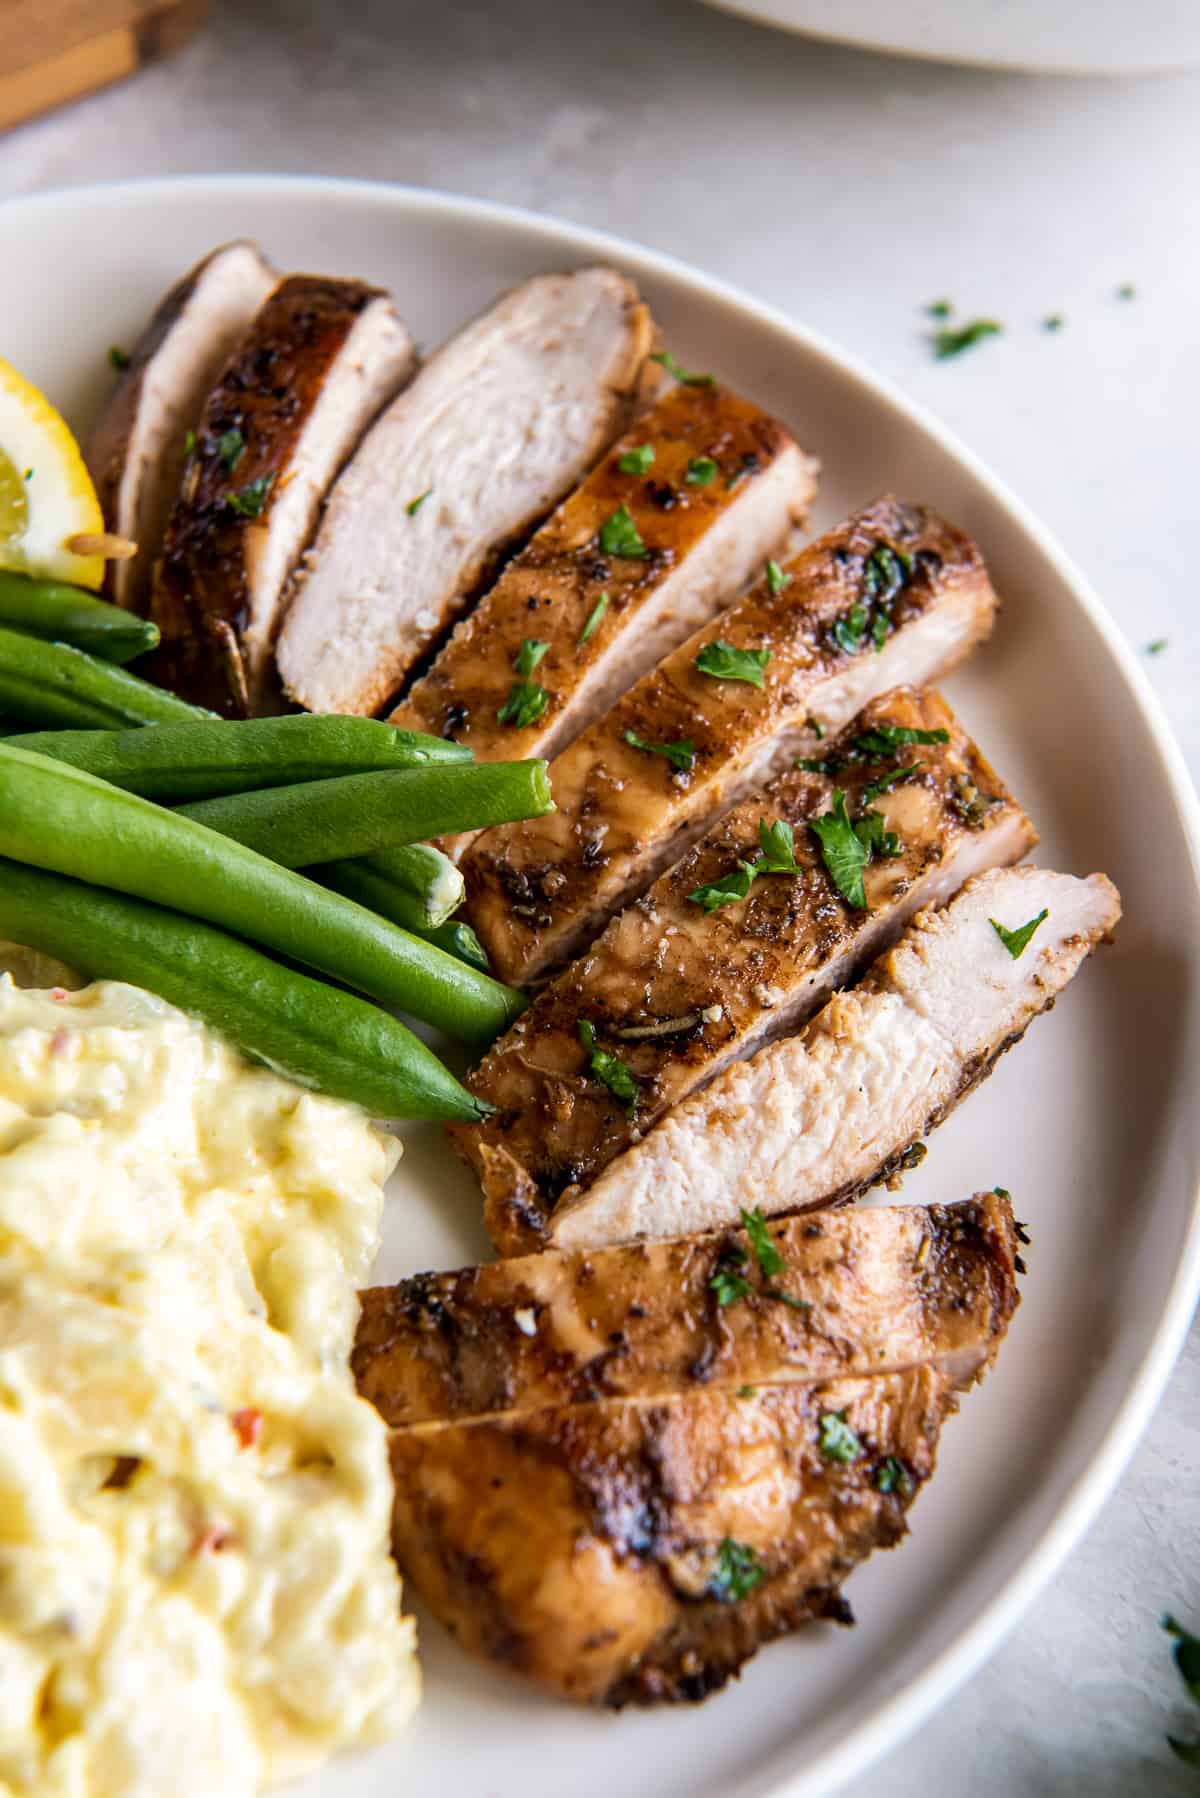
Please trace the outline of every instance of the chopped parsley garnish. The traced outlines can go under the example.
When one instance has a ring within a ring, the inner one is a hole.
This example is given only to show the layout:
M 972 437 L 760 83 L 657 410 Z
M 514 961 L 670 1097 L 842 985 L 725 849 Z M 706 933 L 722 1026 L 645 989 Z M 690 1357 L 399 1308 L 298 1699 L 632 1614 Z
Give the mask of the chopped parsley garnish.
M 848 814 L 845 790 L 836 789 L 832 809 L 809 824 L 818 839 L 826 868 L 835 885 L 847 902 L 858 909 L 867 909 L 862 873 L 869 859 L 870 851 L 857 832 Z
M 886 830 L 884 815 L 873 809 L 867 809 L 854 824 L 854 830 L 868 851 L 884 859 L 894 859 L 903 851 L 897 833 Z
M 605 554 L 633 559 L 645 559 L 649 552 L 626 505 L 622 504 L 600 527 L 599 544 Z
M 884 1494 L 896 1492 L 906 1495 L 912 1490 L 912 1477 L 904 1463 L 894 1456 L 888 1456 L 876 1469 L 874 1483 L 877 1490 Z
M 686 370 L 668 350 L 653 354 L 651 359 L 661 365 L 669 375 L 681 383 L 687 385 L 714 385 L 714 377 L 709 373 L 693 373 Z
M 765 576 L 769 593 L 773 596 L 777 596 L 793 583 L 794 576 L 783 571 L 778 562 L 772 559 L 768 559 L 765 565 Z
M 198 441 L 196 431 L 189 429 L 185 436 L 183 445 L 185 458 L 190 458 L 195 454 Z
M 711 457 L 693 457 L 689 462 L 686 473 L 686 481 L 691 484 L 705 486 L 711 483 L 718 472 L 718 465 Z
M 866 559 L 864 566 L 864 586 L 870 599 L 887 604 L 901 588 L 913 569 L 913 558 L 906 552 L 897 550 L 890 544 L 880 542 Z
M 856 1434 L 846 1421 L 846 1412 L 824 1412 L 819 1419 L 819 1449 L 824 1460 L 848 1464 L 857 1460 L 863 1452 L 862 1444 Z
M 716 882 L 698 887 L 687 895 L 690 902 L 700 905 L 707 914 L 725 905 L 739 902 L 747 897 L 755 881 L 760 875 L 773 874 L 796 875 L 801 871 L 795 859 L 793 826 L 779 819 L 772 826 L 760 818 L 758 830 L 761 853 L 753 862 L 741 860 L 736 869 Z
M 1002 333 L 1003 327 L 998 321 L 980 317 L 960 327 L 944 326 L 933 334 L 932 342 L 936 359 L 947 359 L 958 355 L 989 337 Z
M 855 654 L 861 646 L 868 622 L 868 612 L 866 606 L 856 603 L 835 620 L 831 633 L 834 644 L 846 654 Z
M 228 505 L 237 515 L 250 519 L 257 519 L 263 512 L 269 492 L 274 480 L 274 474 L 270 473 L 259 477 L 237 493 L 231 494 L 228 499 Z
M 686 738 L 670 744 L 655 744 L 641 738 L 633 730 L 629 729 L 623 733 L 623 741 L 633 748 L 663 757 L 681 772 L 690 772 L 695 760 L 695 746 L 693 740 Z
M 714 1568 L 708 1587 L 709 1594 L 722 1602 L 735 1602 L 745 1597 L 762 1582 L 765 1572 L 755 1549 L 751 1545 L 726 1537 L 719 1545 Z
M 430 487 L 410 500 L 405 507 L 406 514 L 410 517 L 416 516 L 434 490 Z
M 117 371 L 122 371 L 130 367 L 131 357 L 127 352 L 118 346 L 114 345 L 108 349 L 108 360 L 112 368 Z
M 751 1296 L 755 1289 L 739 1270 L 746 1265 L 748 1258 L 745 1250 L 737 1245 L 730 1245 L 723 1250 L 715 1271 L 708 1283 L 715 1296 L 718 1307 L 724 1308 Z
M 806 728 L 811 730 L 817 741 L 821 741 L 825 738 L 826 732 L 825 726 L 818 720 L 810 715 L 805 720 Z
M 617 1056 L 597 1046 L 595 1029 L 589 1020 L 580 1019 L 577 1025 L 578 1039 L 589 1056 L 589 1073 L 604 1086 L 632 1117 L 638 1100 L 638 1084 L 630 1069 Z
M 218 459 L 227 472 L 233 473 L 244 454 L 246 445 L 242 430 L 237 425 L 219 435 L 216 444 Z
M 799 770 L 831 777 L 839 773 L 845 765 L 840 759 L 832 757 L 826 758 L 798 758 L 795 763 L 795 767 Z
M 541 717 L 547 708 L 551 696 L 544 688 L 530 679 L 549 648 L 548 642 L 534 639 L 523 639 L 514 661 L 514 670 L 518 678 L 513 684 L 507 699 L 497 712 L 498 722 L 518 728 L 525 728 Z
M 921 763 L 913 763 L 906 766 L 893 770 L 867 786 L 863 791 L 860 802 L 865 806 L 869 805 L 872 801 L 897 785 L 902 783 L 920 770 Z
M 869 759 L 882 759 L 896 753 L 900 747 L 907 745 L 928 745 L 949 743 L 950 737 L 949 731 L 943 728 L 927 730 L 885 724 L 874 727 L 869 731 L 861 734 L 854 739 L 853 747 Z
M 1065 317 L 1060 313 L 1055 313 L 1046 316 L 1043 321 L 1043 330 L 1053 333 L 1059 331 L 1065 326 Z
M 764 671 L 771 658 L 771 650 L 767 648 L 746 650 L 740 649 L 721 639 L 716 639 L 702 647 L 694 659 L 694 666 L 697 671 L 718 679 L 741 681 L 761 689 L 764 685 Z
M 618 467 L 621 472 L 632 475 L 645 475 L 655 462 L 655 448 L 651 445 L 647 444 L 623 453 L 618 460 Z
M 752 1210 L 741 1209 L 741 1220 L 760 1270 L 766 1278 L 771 1278 L 784 1272 L 786 1268 L 785 1259 L 771 1239 L 761 1208 L 756 1207 Z
M 591 610 L 577 641 L 577 648 L 583 647 L 590 639 L 601 623 L 610 603 L 609 591 L 603 590 Z
M 927 316 L 940 320 L 950 319 L 953 310 L 952 303 L 948 300 L 943 298 L 930 303 L 925 308 Z
M 1161 1625 L 1175 1640 L 1173 1656 L 1177 1669 L 1189 1696 L 1200 1705 L 1200 1640 L 1168 1613 L 1161 1620 Z M 1200 1767 L 1200 1740 L 1189 1742 L 1168 1734 L 1167 1740 L 1177 1758 L 1192 1767 Z
M 1164 652 L 1169 645 L 1169 640 L 1165 638 L 1159 638 L 1151 641 L 1146 645 L 1145 653 L 1152 656 L 1157 656 Z
M 1039 914 L 1017 929 L 1009 930 L 994 919 L 988 919 L 1008 953 L 1015 960 L 1019 958 L 1040 926 L 1048 916 L 1048 910 L 1043 909 Z

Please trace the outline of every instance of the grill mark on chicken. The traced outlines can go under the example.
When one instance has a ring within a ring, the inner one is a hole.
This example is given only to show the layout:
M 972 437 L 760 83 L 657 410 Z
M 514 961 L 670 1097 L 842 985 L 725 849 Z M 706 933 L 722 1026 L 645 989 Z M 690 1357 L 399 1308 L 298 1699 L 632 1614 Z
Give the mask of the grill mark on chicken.
M 973 878 L 945 908 L 921 913 L 854 991 L 836 994 L 803 1033 L 771 1044 L 749 1059 L 732 1065 L 703 1091 L 685 1100 L 641 1141 L 611 1163 L 583 1197 L 559 1207 L 550 1224 L 553 1241 L 569 1247 L 710 1228 L 737 1217 L 739 1205 L 760 1205 L 767 1214 L 843 1202 L 901 1169 L 910 1148 L 949 1113 L 1068 984 L 1091 951 L 1112 933 L 1120 917 L 1119 895 L 1103 874 L 1082 879 L 1029 867 L 989 872 Z M 1046 909 L 1049 914 L 1019 959 L 1013 960 L 992 927 L 992 917 L 1013 928 Z
M 240 240 L 219 246 L 175 283 L 159 304 L 119 375 L 92 437 L 87 457 L 108 530 L 137 543 L 137 555 L 127 560 L 111 560 L 106 564 L 105 591 L 115 602 L 144 615 L 150 610 L 153 569 L 184 467 L 186 433 L 198 423 L 205 397 L 279 276 L 252 243 Z
M 798 449 L 787 430 L 751 403 L 718 386 L 676 386 L 617 443 L 512 561 L 481 603 L 455 630 L 427 674 L 417 682 L 389 722 L 454 738 L 469 745 L 480 759 L 555 755 L 647 669 L 733 598 L 768 558 L 782 553 L 815 493 L 815 463 Z M 521 729 L 497 718 L 513 684 L 513 665 L 526 637 L 549 643 L 536 678 L 551 697 L 543 717 Z M 626 506 L 648 553 L 641 559 L 606 555 L 598 534 L 620 506 Z M 653 476 L 622 471 L 621 460 L 646 445 L 654 451 Z M 711 459 L 716 471 L 703 485 L 687 478 L 701 456 Z
M 836 987 L 844 985 L 891 942 L 920 907 L 946 900 L 973 872 L 1020 859 L 1037 840 L 1028 820 L 940 697 L 903 689 L 869 706 L 840 739 L 820 745 L 827 773 L 791 771 L 728 815 L 640 900 L 613 919 L 585 956 L 550 983 L 471 1075 L 468 1083 L 497 1111 L 483 1125 L 451 1129 L 452 1140 L 481 1177 L 488 1230 L 501 1253 L 522 1253 L 544 1241 L 555 1206 L 578 1197 L 612 1159 L 644 1135 L 669 1108 L 713 1080 L 728 1063 L 803 1025 Z M 870 785 L 914 764 L 917 772 L 870 802 L 901 839 L 899 856 L 870 863 L 864 877 L 869 912 L 850 908 L 829 877 L 806 823 L 829 809 L 836 785 L 856 817 Z M 688 895 L 757 856 L 759 821 L 793 823 L 800 877 L 763 876 L 742 902 L 705 914 Z M 587 1018 L 604 1048 L 620 1056 L 639 1085 L 633 1115 L 589 1072 L 577 1025 Z M 947 744 L 900 745 L 894 755 L 865 759 L 853 746 L 860 735 L 882 727 L 948 733 Z M 959 801 L 964 782 L 976 796 L 977 816 L 969 822 Z
M 614 269 L 594 268 L 533 278 L 506 294 L 436 351 L 407 392 L 377 420 L 331 492 L 317 537 L 299 573 L 277 653 L 282 680 L 290 696 L 313 711 L 373 714 L 397 693 L 505 554 L 571 490 L 624 427 L 656 382 L 646 371 L 654 324 L 632 285 Z
M 704 1389 L 645 1404 L 623 1400 L 555 1407 L 517 1417 L 393 1431 L 389 1440 L 396 1491 L 393 1537 L 396 1559 L 427 1605 L 469 1653 L 497 1662 L 572 1700 L 614 1706 L 696 1701 L 719 1689 L 759 1647 L 815 1618 L 852 1621 L 839 1585 L 871 1551 L 901 1539 L 908 1507 L 933 1470 L 941 1421 L 955 1403 L 945 1372 L 928 1365 L 874 1378 L 760 1387 L 752 1397 Z M 821 1417 L 842 1413 L 862 1449 L 850 1464 L 826 1458 L 820 1450 Z M 751 1558 L 760 1583 L 735 1598 L 723 1577 L 729 1544 Z M 891 1459 L 904 1473 L 892 1490 L 879 1490 L 880 1469 Z
M 554 760 L 551 775 L 558 811 L 545 819 L 483 833 L 464 858 L 471 917 L 501 977 L 520 984 L 539 980 L 585 946 L 620 905 L 638 896 L 703 834 L 713 820 L 800 755 L 817 754 L 822 734 L 841 730 L 867 702 L 898 683 L 922 684 L 954 667 L 991 628 L 996 601 L 977 549 L 969 539 L 932 513 L 885 497 L 818 540 L 784 569 L 785 580 L 767 581 L 678 648 Z M 741 650 L 770 649 L 761 690 L 745 682 L 710 677 L 694 668 L 698 651 L 720 638 Z M 629 730 L 652 742 L 693 741 L 694 766 L 683 772 L 623 741 Z M 880 575 L 881 568 L 900 574 L 899 584 Z
M 450 1273 L 423 1275 L 364 1293 L 352 1367 L 358 1388 L 392 1428 L 530 1411 L 615 1397 L 654 1399 L 702 1385 L 713 1391 L 769 1381 L 797 1381 L 891 1373 L 937 1358 L 963 1384 L 976 1370 L 1016 1308 L 1017 1235 L 1009 1202 L 995 1193 L 951 1206 L 851 1211 L 785 1219 L 769 1229 L 786 1270 L 764 1285 L 805 1299 L 799 1310 L 758 1285 L 738 1303 L 720 1306 L 712 1282 L 723 1266 L 753 1267 L 750 1242 L 741 1227 L 698 1236 L 573 1253 L 548 1252 Z
M 260 311 L 207 399 L 156 571 L 152 610 L 164 640 L 146 666 L 152 678 L 227 716 L 244 716 L 266 708 L 270 700 L 270 657 L 287 578 L 310 533 L 324 492 L 369 421 L 411 371 L 414 347 L 384 292 L 360 282 L 296 274 L 280 283 Z

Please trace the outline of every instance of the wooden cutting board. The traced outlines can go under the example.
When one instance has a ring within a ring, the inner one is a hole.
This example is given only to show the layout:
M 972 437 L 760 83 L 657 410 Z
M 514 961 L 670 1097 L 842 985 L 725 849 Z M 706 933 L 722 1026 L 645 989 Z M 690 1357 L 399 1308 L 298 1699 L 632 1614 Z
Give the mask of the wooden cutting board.
M 0 0 L 0 131 L 132 73 L 144 63 L 176 50 L 198 28 L 209 10 L 210 0 Z

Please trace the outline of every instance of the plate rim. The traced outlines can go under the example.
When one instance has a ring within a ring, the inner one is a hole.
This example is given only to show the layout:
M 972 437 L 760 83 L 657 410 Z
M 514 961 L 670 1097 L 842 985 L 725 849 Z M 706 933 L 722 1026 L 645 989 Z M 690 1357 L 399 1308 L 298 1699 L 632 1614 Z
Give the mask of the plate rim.
M 1144 722 L 1177 818 L 1196 893 L 1200 898 L 1200 795 L 1150 679 L 1087 577 L 1025 502 L 929 410 L 859 356 L 775 306 L 680 258 L 606 231 L 514 205 L 417 185 L 356 177 L 266 171 L 173 174 L 59 186 L 0 201 L 0 224 L 15 211 L 51 213 L 96 201 L 136 206 L 185 188 L 214 194 L 285 189 L 325 206 L 343 198 L 486 226 L 509 226 L 544 237 L 549 247 L 621 263 L 630 259 L 672 281 L 699 289 L 735 311 L 749 328 L 772 330 L 923 432 L 978 483 L 1050 564 L 1101 639 Z M 991 1656 L 1086 1534 L 1123 1473 L 1161 1398 L 1185 1341 L 1200 1294 L 1200 1167 L 1194 1167 L 1190 1218 L 1165 1303 L 1136 1370 L 1089 1463 L 1079 1474 L 1024 1564 L 1003 1583 L 973 1621 L 840 1744 L 806 1765 L 781 1768 L 776 1763 L 795 1754 L 793 1746 L 782 1749 L 743 1790 L 757 1798 L 800 1798 L 800 1793 L 834 1793 L 903 1741 L 950 1698 Z

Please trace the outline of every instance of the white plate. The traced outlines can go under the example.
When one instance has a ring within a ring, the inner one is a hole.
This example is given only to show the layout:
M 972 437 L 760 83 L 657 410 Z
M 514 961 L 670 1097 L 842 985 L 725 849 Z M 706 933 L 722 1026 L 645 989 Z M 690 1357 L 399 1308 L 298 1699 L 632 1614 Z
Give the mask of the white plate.
M 1072 74 L 1134 75 L 1187 67 L 1200 63 L 1200 9 L 1193 0 L 1144 0 L 1135 8 L 1125 0 L 1088 0 L 1084 7 L 1065 0 L 705 0 L 709 4 L 791 32 L 902 56 L 1004 69 Z
M 905 1198 L 949 1201 L 998 1183 L 1011 1189 L 1033 1236 L 1023 1303 L 996 1371 L 945 1429 L 939 1477 L 914 1509 L 910 1540 L 861 1569 L 848 1584 L 858 1628 L 818 1628 L 763 1652 L 739 1682 L 701 1708 L 616 1716 L 573 1712 L 465 1659 L 431 1622 L 422 1627 L 427 1696 L 414 1731 L 390 1747 L 342 1762 L 302 1789 L 307 1798 L 389 1798 L 396 1792 L 464 1798 L 730 1798 L 827 1793 L 914 1727 L 996 1646 L 1093 1518 L 1147 1421 L 1179 1347 L 1200 1283 L 1200 1110 L 1193 1101 L 1200 1061 L 1198 811 L 1189 780 L 1141 675 L 1082 579 L 1019 504 L 963 448 L 839 351 L 723 286 L 635 247 L 489 205 L 367 184 L 222 177 L 113 187 L 23 200 L 0 210 L 0 349 L 86 426 L 108 381 L 106 347 L 131 341 L 164 285 L 217 240 L 248 232 L 282 265 L 364 276 L 389 284 L 420 340 L 431 345 L 508 284 L 539 270 L 600 258 L 616 261 L 638 280 L 683 362 L 715 369 L 777 410 L 825 463 L 819 525 L 889 488 L 934 503 L 979 538 L 1006 606 L 995 640 L 951 687 L 952 700 L 1041 825 L 1045 863 L 1081 872 L 1104 868 L 1120 885 L 1127 913 L 1116 947 L 1097 956 L 1056 1009 L 940 1132 Z M 391 1202 L 382 1276 L 462 1263 L 486 1253 L 476 1192 L 433 1131 L 413 1129 Z

